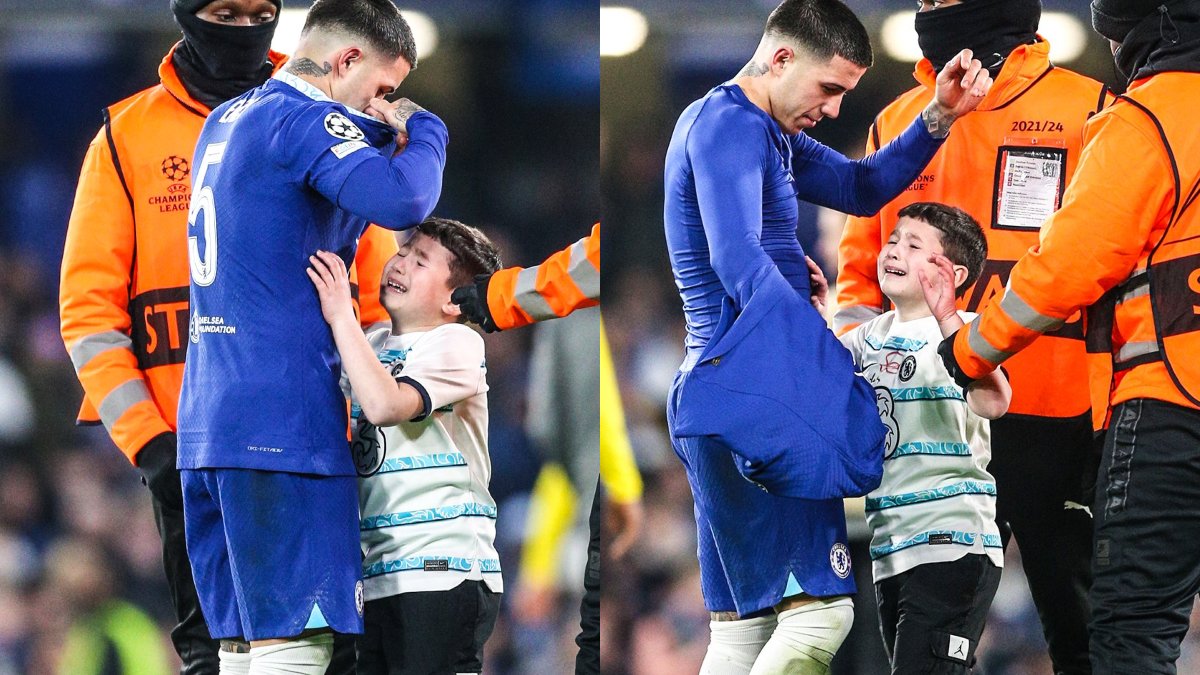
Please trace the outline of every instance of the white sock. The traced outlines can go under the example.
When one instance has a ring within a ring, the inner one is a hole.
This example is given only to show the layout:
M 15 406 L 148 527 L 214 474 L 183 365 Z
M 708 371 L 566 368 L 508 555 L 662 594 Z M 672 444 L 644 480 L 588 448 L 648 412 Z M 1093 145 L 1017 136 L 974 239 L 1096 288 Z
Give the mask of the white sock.
M 252 675 L 324 675 L 332 657 L 333 645 L 333 635 L 328 632 L 304 638 L 293 639 L 286 642 L 267 646 L 251 647 L 250 654 L 252 659 L 248 673 Z
M 251 654 L 247 652 L 237 652 L 227 651 L 223 648 L 218 651 L 219 665 L 219 675 L 248 675 L 251 662 Z
M 848 597 L 843 596 L 826 600 L 819 600 L 777 614 L 778 624 L 768 642 L 762 649 L 750 673 L 754 675 L 826 675 L 834 655 L 849 632 L 853 622 L 853 601 Z
M 710 641 L 706 655 L 700 670 L 700 675 L 747 675 L 764 645 L 770 638 L 776 626 L 776 618 L 773 614 L 768 616 L 734 621 L 710 621 Z

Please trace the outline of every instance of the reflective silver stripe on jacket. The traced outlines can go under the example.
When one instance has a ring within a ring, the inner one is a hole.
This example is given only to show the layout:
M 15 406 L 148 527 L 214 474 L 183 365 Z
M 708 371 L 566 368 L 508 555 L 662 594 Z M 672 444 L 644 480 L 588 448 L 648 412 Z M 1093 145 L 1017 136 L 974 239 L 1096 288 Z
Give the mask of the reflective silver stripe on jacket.
M 1123 345 L 1118 351 L 1113 362 L 1117 364 L 1128 362 L 1138 357 L 1150 354 L 1157 353 L 1159 349 L 1157 342 L 1149 341 L 1140 341 L 1136 342 L 1129 342 Z
M 1017 323 L 1023 327 L 1038 333 L 1044 333 L 1062 326 L 1065 322 L 1064 320 L 1048 316 L 1037 311 L 1010 289 L 1005 292 L 1000 303 L 1001 309 Z
M 81 371 L 90 361 L 100 354 L 112 349 L 121 348 L 132 351 L 132 341 L 129 336 L 119 331 L 112 330 L 86 336 L 79 340 L 70 351 L 70 358 L 77 373 Z
M 1144 283 L 1122 294 L 1117 301 L 1118 305 L 1149 294 L 1149 283 Z
M 587 240 L 585 237 L 571 246 L 567 273 L 586 298 L 593 299 L 599 299 L 600 293 L 600 272 L 587 256 Z
M 525 268 L 518 274 L 517 281 L 514 291 L 514 298 L 518 306 L 523 310 L 535 321 L 553 318 L 557 316 L 540 293 L 536 290 L 536 281 L 539 267 Z
M 98 413 L 105 427 L 111 434 L 115 423 L 129 408 L 138 403 L 150 400 L 150 394 L 142 378 L 134 378 L 119 385 L 108 394 L 99 405 Z
M 979 325 L 980 321 L 977 319 L 970 322 L 967 326 L 968 345 L 974 352 L 990 363 L 995 364 L 999 364 L 1011 357 L 1014 354 L 1001 351 L 992 346 L 979 332 Z

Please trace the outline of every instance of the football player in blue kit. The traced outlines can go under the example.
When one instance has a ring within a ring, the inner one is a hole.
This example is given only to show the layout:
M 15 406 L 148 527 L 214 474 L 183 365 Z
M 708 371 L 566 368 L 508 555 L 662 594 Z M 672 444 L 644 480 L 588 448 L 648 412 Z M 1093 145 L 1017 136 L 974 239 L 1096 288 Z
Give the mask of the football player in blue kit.
M 334 252 L 349 264 L 368 221 L 396 231 L 416 226 L 430 214 L 440 195 L 448 131 L 440 119 L 410 101 L 385 102 L 417 63 L 412 31 L 390 0 L 317 0 L 309 12 L 294 58 L 265 84 L 213 110 L 196 147 L 188 231 L 192 309 L 189 350 L 179 411 L 179 464 L 183 483 L 187 544 L 200 598 L 213 637 L 222 639 L 221 673 L 323 673 L 331 655 L 332 633 L 363 632 L 356 474 L 348 448 L 346 403 L 339 386 L 340 360 L 306 271 L 309 256 L 318 250 Z
M 666 155 L 665 228 L 669 254 L 687 322 L 686 355 L 671 390 L 667 417 L 674 449 L 685 466 L 695 502 L 702 592 L 713 620 L 702 675 L 824 673 L 851 626 L 853 586 L 841 498 L 795 498 L 767 491 L 744 477 L 734 456 L 770 443 L 752 430 L 739 437 L 746 447 L 730 447 L 716 434 L 695 432 L 686 422 L 729 419 L 732 410 L 752 410 L 764 418 L 795 407 L 801 400 L 776 401 L 773 380 L 795 381 L 781 358 L 805 359 L 805 368 L 837 366 L 836 352 L 817 344 L 785 344 L 784 336 L 798 333 L 831 339 L 819 315 L 783 311 L 810 300 L 810 269 L 796 237 L 797 198 L 849 213 L 873 213 L 906 188 L 936 153 L 955 119 L 975 108 L 991 86 L 987 70 L 964 49 L 939 73 L 936 98 L 898 139 L 862 160 L 852 161 L 803 134 L 824 117 L 837 118 L 844 95 L 854 87 L 873 60 L 868 33 L 849 8 L 837 0 L 784 0 L 771 14 L 754 57 L 735 78 L 716 87 L 681 113 Z M 813 429 L 846 425 L 847 412 L 829 405 L 808 421 Z M 735 359 L 707 359 L 710 344 L 718 347 L 737 338 L 741 354 L 756 354 L 738 366 Z M 720 393 L 706 382 L 732 374 L 744 376 Z M 843 380 L 853 380 L 853 367 L 843 352 Z M 764 315 L 797 319 L 788 325 Z M 791 473 L 782 482 L 792 486 L 799 482 Z M 829 390 L 812 398 L 830 401 Z

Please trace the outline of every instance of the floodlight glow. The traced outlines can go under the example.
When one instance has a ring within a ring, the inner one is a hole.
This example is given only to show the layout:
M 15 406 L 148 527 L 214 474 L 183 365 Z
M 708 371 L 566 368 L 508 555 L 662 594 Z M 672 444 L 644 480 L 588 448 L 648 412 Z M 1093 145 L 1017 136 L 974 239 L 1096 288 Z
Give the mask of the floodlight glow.
M 633 53 L 642 47 L 648 34 L 648 21 L 639 11 L 625 7 L 600 7 L 600 55 L 610 57 L 624 56 Z
M 1077 18 L 1065 12 L 1043 12 L 1038 31 L 1051 45 L 1050 60 L 1057 62 L 1069 62 L 1079 57 L 1084 51 L 1087 41 L 1087 30 Z M 914 13 L 905 11 L 890 15 L 883 23 L 881 29 L 881 38 L 885 53 L 894 60 L 914 63 L 922 58 L 914 26 Z
M 905 11 L 892 14 L 886 18 L 881 27 L 881 39 L 885 53 L 892 59 L 897 61 L 914 63 L 922 58 L 922 54 L 918 44 L 917 35 L 914 28 L 914 11 Z
M 279 12 L 276 29 L 272 41 L 271 50 L 289 55 L 294 53 L 308 10 L 300 9 L 284 9 Z
M 307 9 L 292 8 L 283 10 L 279 13 L 278 22 L 271 47 L 275 51 L 290 55 L 294 53 L 307 15 Z M 418 61 L 433 54 L 438 45 L 438 32 L 435 22 L 427 15 L 418 11 L 401 9 L 402 14 L 412 30 L 417 49 Z
M 1070 62 L 1081 56 L 1085 49 L 1088 37 L 1088 31 L 1077 18 L 1067 13 L 1059 12 L 1043 12 L 1039 27 L 1039 32 L 1051 44 L 1050 59 L 1055 62 Z

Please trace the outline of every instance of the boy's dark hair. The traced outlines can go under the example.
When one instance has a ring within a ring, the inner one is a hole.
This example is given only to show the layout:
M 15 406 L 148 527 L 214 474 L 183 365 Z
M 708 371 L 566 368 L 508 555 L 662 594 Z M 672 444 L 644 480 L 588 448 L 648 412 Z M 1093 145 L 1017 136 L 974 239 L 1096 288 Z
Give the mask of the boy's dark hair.
M 451 253 L 449 285 L 451 289 L 471 284 L 476 275 L 493 273 L 502 266 L 499 253 L 495 245 L 478 229 L 450 219 L 430 217 L 417 227 L 417 231 L 436 240 Z
M 301 35 L 307 35 L 311 29 L 340 30 L 365 39 L 368 44 L 392 60 L 402 55 L 414 70 L 417 66 L 417 54 L 415 42 L 411 29 L 392 0 L 316 0 L 309 11 Z
M 768 17 L 765 34 L 785 37 L 797 43 L 818 58 L 826 60 L 839 56 L 861 67 L 870 67 L 874 61 L 869 35 L 858 17 L 844 4 L 838 0 L 784 0 Z
M 904 207 L 898 213 L 898 217 L 908 217 L 923 221 L 941 232 L 941 242 L 945 256 L 953 263 L 967 268 L 967 277 L 955 290 L 957 296 L 970 287 L 982 272 L 988 249 L 985 235 L 979 223 L 969 214 L 958 208 L 935 202 L 917 202 Z

